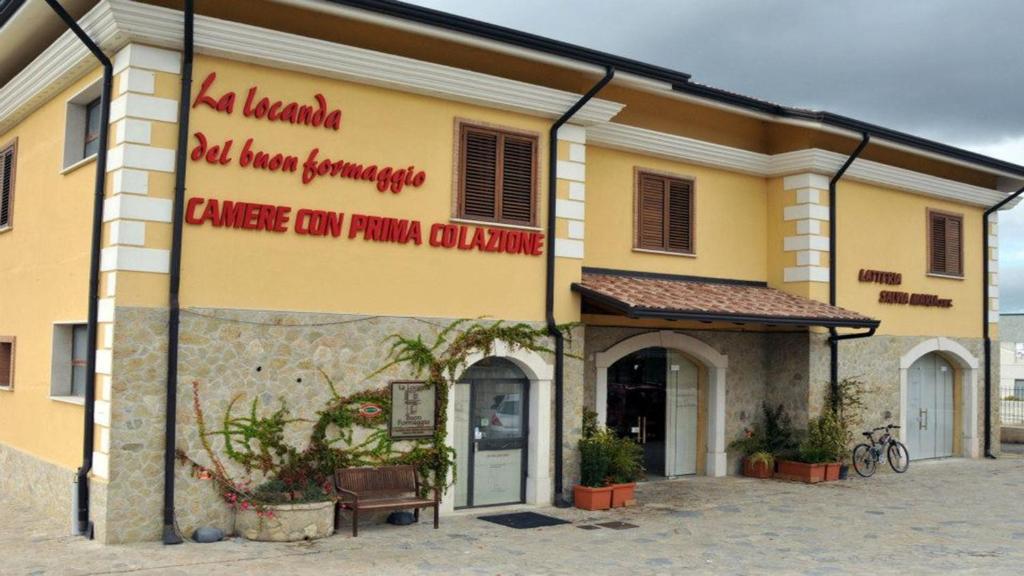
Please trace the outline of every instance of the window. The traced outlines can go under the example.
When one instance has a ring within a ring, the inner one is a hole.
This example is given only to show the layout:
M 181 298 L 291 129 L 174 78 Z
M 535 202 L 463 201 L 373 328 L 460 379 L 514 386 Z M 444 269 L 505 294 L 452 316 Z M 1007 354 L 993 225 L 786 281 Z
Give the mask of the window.
M 641 249 L 690 254 L 694 253 L 693 215 L 694 211 L 693 182 L 685 179 L 644 172 L 638 172 L 637 178 L 636 239 L 635 247 Z
M 0 230 L 9 229 L 13 224 L 13 206 L 16 160 L 16 141 L 14 141 L 0 149 Z
M 1013 396 L 1019 399 L 1024 399 L 1024 380 L 1019 379 L 1015 379 L 1014 382 Z
M 99 137 L 101 122 L 101 82 L 98 80 L 81 91 L 67 101 L 62 169 L 67 171 L 83 164 L 97 154 L 101 144 Z
M 62 398 L 83 398 L 85 393 L 86 373 L 86 364 L 88 352 L 87 324 L 55 324 L 53 335 L 53 347 L 51 373 L 51 397 Z
M 536 196 L 537 182 L 536 167 L 537 137 L 476 126 L 462 125 L 460 129 L 460 158 L 457 217 L 499 223 L 529 226 L 536 225 Z
M 85 119 L 86 117 L 84 137 L 83 159 L 97 153 L 99 149 L 100 123 L 101 118 L 100 99 L 98 98 L 90 102 L 86 107 Z
M 1020 342 L 1015 343 L 1015 356 L 1016 360 L 1024 360 L 1024 343 Z
M 932 274 L 959 277 L 963 275 L 962 256 L 962 216 L 960 215 L 928 210 L 928 245 L 929 255 L 928 272 Z
M 0 388 L 13 388 L 14 380 L 15 337 L 5 336 L 0 336 Z

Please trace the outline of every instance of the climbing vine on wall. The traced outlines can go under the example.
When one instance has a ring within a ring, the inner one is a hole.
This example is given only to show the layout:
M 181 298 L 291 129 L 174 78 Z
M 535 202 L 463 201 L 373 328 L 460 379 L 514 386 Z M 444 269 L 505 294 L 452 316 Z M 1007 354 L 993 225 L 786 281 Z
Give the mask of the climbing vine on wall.
M 392 408 L 390 387 L 383 387 L 341 396 L 329 374 L 320 371 L 331 392 L 331 398 L 317 414 L 307 447 L 301 449 L 288 445 L 285 439 L 285 426 L 308 420 L 291 417 L 283 399 L 280 408 L 268 415 L 261 415 L 257 400 L 252 401 L 246 414 L 239 416 L 233 414 L 240 397 L 233 398 L 226 411 L 219 430 L 207 430 L 199 398 L 199 383 L 193 385 L 194 405 L 201 445 L 212 466 L 203 466 L 179 449 L 178 456 L 197 476 L 215 479 L 228 503 L 250 502 L 257 507 L 280 500 L 278 493 L 290 494 L 284 500 L 307 499 L 314 496 L 312 487 L 327 486 L 335 470 L 360 466 L 415 465 L 426 488 L 446 488 L 455 475 L 455 453 L 446 443 L 448 394 L 451 387 L 473 354 L 492 355 L 496 343 L 502 342 L 512 351 L 521 350 L 548 353 L 547 331 L 526 324 L 461 320 L 444 327 L 432 340 L 395 334 L 388 338 L 389 346 L 382 366 L 368 377 L 373 378 L 394 367 L 402 367 L 435 389 L 436 407 L 436 427 L 432 438 L 393 441 L 388 430 Z M 209 443 L 209 436 L 223 436 L 226 456 L 241 467 L 249 478 L 240 481 L 232 477 Z M 253 489 L 252 476 L 255 471 L 264 482 Z

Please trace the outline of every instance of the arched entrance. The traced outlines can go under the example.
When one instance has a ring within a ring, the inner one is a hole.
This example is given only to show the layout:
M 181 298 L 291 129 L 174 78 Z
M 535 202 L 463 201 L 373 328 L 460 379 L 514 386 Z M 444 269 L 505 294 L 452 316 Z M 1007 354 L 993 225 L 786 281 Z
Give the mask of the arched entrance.
M 665 476 L 669 477 L 693 474 L 698 472 L 698 446 L 702 444 L 698 420 L 704 394 L 700 393 L 699 370 L 697 365 L 677 351 L 659 347 L 651 347 L 634 352 L 618 360 L 608 368 L 607 417 L 606 424 L 621 436 L 634 438 L 644 449 L 644 465 L 649 477 Z
M 526 498 L 527 446 L 529 431 L 529 380 L 519 367 L 507 359 L 492 357 L 480 360 L 467 369 L 453 390 L 454 414 L 454 444 L 456 455 L 457 478 L 454 504 L 456 508 L 522 503 Z
M 979 362 L 964 346 L 951 339 L 940 337 L 922 341 L 900 358 L 900 435 L 907 445 L 912 460 L 956 455 L 975 457 L 979 456 L 977 385 Z
M 726 473 L 725 433 L 725 392 L 728 358 L 697 338 L 670 331 L 644 333 L 627 339 L 595 355 L 596 381 L 596 407 L 599 422 L 612 426 L 629 435 L 650 437 L 646 452 L 652 453 L 647 467 L 662 470 L 668 475 L 692 474 L 700 469 L 702 462 L 705 475 L 723 477 Z M 661 381 L 664 381 L 664 415 L 660 417 L 664 425 L 663 440 L 656 440 L 649 435 L 657 431 L 654 420 L 659 409 L 648 410 L 647 421 L 631 422 L 630 418 L 645 417 L 630 410 L 621 402 L 629 402 L 632 394 L 634 404 L 642 400 L 643 396 L 660 397 Z M 656 462 L 659 443 L 665 448 L 662 463 Z M 640 384 L 628 384 L 631 378 L 635 381 L 640 378 Z M 650 371 L 651 375 L 639 376 L 641 371 Z M 632 368 L 642 361 L 644 368 Z M 662 376 L 654 376 L 660 369 Z
M 953 455 L 954 434 L 955 425 L 954 416 L 954 371 L 952 366 L 937 353 L 929 353 L 915 361 L 908 371 L 908 428 L 905 433 L 906 444 L 913 459 L 925 459 L 945 457 Z

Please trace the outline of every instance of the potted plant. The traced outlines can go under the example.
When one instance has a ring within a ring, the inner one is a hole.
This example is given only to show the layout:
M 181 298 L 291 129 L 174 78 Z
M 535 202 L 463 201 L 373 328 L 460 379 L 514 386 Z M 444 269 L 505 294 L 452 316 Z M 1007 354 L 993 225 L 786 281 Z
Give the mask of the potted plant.
M 745 476 L 764 479 L 772 478 L 774 474 L 775 458 L 771 453 L 764 451 L 758 451 L 745 457 L 743 463 L 743 472 Z
M 635 491 L 636 483 L 643 475 L 643 448 L 630 438 L 618 437 L 609 431 L 613 437 L 609 442 L 611 453 L 609 465 L 609 475 L 613 491 L 611 506 L 615 508 L 630 505 L 635 502 Z
M 845 433 L 844 438 L 842 463 L 840 468 L 839 479 L 846 479 L 848 474 L 850 453 L 849 449 L 854 443 L 855 435 L 862 423 L 864 384 L 858 380 L 846 378 L 840 381 L 837 386 L 828 388 L 826 395 L 826 406 L 834 412 L 840 426 Z
M 844 449 L 845 436 L 833 412 L 827 410 L 822 416 L 810 420 L 806 439 L 800 444 L 797 460 L 779 460 L 776 476 L 783 479 L 812 483 L 838 479 L 841 459 Z
M 612 455 L 610 447 L 611 434 L 605 429 L 591 431 L 579 441 L 579 446 L 581 462 L 581 473 L 580 484 L 574 486 L 574 500 L 576 507 L 587 510 L 604 510 L 611 507 L 613 489 L 609 482 L 609 469 Z
M 773 476 L 778 456 L 793 450 L 796 446 L 793 436 L 790 420 L 781 404 L 773 408 L 766 403 L 762 407 L 762 425 L 744 429 L 744 436 L 731 443 L 730 448 L 743 453 L 743 474 L 748 477 L 769 478 Z

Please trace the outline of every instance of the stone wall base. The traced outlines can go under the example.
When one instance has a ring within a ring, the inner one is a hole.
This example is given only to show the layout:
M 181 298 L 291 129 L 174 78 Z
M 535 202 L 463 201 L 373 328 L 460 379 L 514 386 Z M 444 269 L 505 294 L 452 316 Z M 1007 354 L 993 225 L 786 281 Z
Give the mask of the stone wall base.
M 73 483 L 75 475 L 74 471 L 43 460 L 4 444 L 0 444 L 0 500 L 17 501 L 26 502 L 42 515 L 56 523 L 66 525 L 70 531 L 73 513 L 72 502 Z

